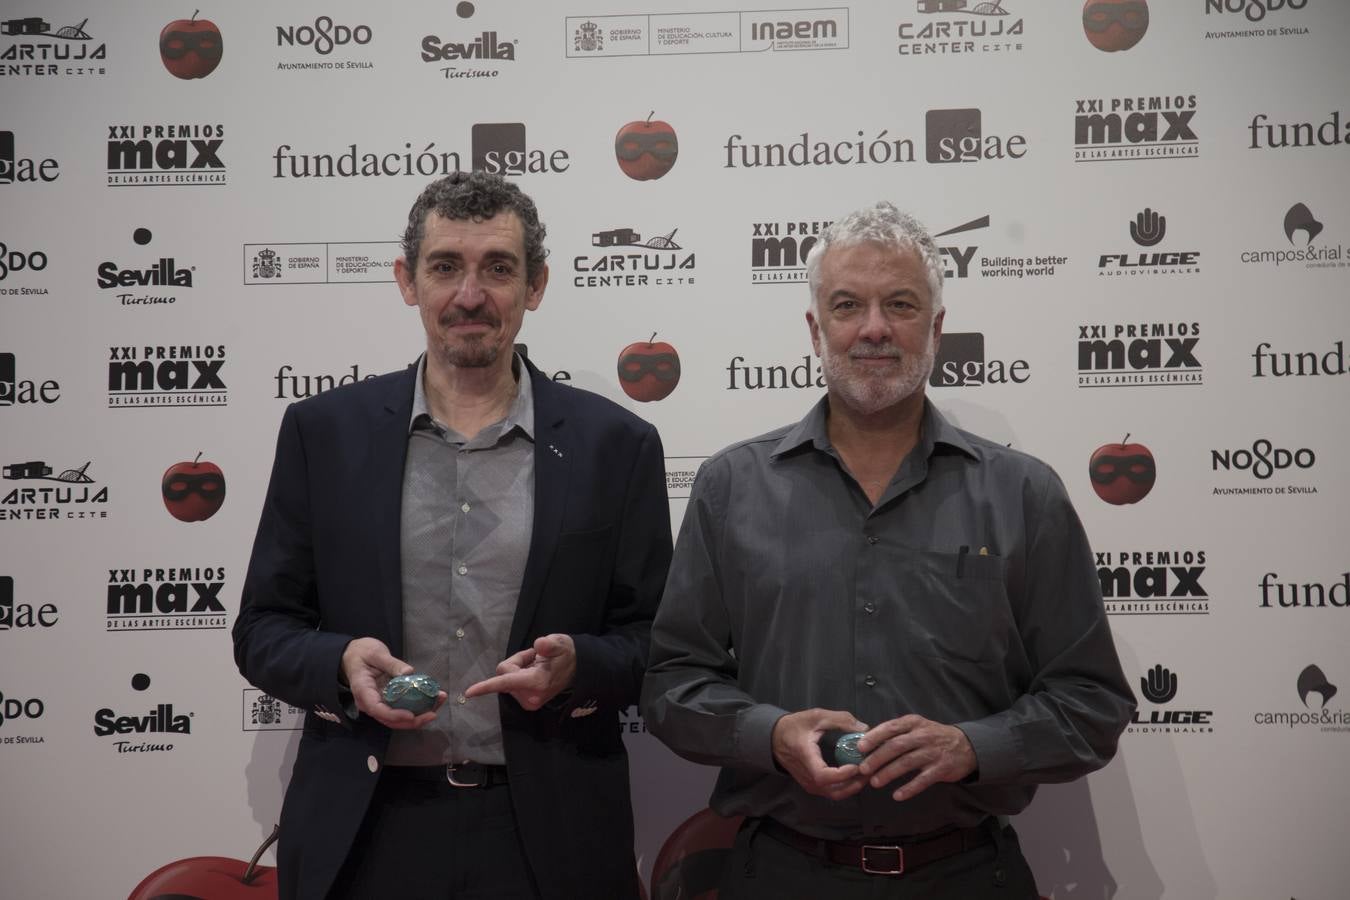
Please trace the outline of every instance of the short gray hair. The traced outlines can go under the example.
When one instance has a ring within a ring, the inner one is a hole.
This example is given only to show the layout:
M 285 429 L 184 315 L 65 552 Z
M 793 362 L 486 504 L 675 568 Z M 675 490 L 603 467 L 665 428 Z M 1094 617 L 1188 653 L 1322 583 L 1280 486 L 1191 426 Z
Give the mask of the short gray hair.
M 887 201 L 880 201 L 873 205 L 851 212 L 828 226 L 811 249 L 806 261 L 807 278 L 811 297 L 809 306 L 815 310 L 820 281 L 820 265 L 826 251 L 832 246 L 845 247 L 868 242 L 912 250 L 919 256 L 926 270 L 934 314 L 943 309 L 942 292 L 944 269 L 939 249 L 929 232 L 917 219 Z

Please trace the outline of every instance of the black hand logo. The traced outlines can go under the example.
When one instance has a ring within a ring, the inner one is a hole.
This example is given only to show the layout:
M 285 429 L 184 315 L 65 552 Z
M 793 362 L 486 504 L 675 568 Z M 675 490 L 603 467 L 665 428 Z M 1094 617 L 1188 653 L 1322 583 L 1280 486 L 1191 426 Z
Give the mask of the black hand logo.
M 1145 208 L 1130 225 L 1130 233 L 1132 238 L 1138 245 L 1146 247 L 1156 245 L 1164 238 L 1166 227 L 1166 218 L 1149 208 Z
M 1177 692 L 1178 684 L 1178 677 L 1160 664 L 1155 666 L 1140 681 L 1143 694 L 1150 702 L 1162 704 L 1168 702 L 1174 698 Z

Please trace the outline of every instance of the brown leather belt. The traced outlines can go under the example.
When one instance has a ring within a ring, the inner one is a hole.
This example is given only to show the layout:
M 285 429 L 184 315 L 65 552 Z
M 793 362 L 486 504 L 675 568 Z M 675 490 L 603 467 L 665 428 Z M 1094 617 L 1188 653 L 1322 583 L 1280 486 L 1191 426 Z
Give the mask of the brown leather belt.
M 391 765 L 384 768 L 387 775 L 415 780 L 447 783 L 456 788 L 484 787 L 484 788 L 508 784 L 507 766 L 465 762 L 457 764 L 426 766 L 409 766 Z
M 988 823 L 971 828 L 954 830 L 931 838 L 912 840 L 880 838 L 870 842 L 835 842 L 812 837 L 794 830 L 770 818 L 764 818 L 758 828 L 761 832 L 799 851 L 824 858 L 835 864 L 861 870 L 870 874 L 899 875 L 931 863 L 993 842 L 993 835 Z

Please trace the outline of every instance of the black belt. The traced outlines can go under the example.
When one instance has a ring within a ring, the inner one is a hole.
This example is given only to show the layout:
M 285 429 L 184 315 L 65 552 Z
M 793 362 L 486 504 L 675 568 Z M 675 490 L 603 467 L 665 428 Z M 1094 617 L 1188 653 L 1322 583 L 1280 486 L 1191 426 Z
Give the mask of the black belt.
M 865 842 L 835 842 L 812 837 L 794 830 L 770 818 L 764 818 L 759 827 L 763 833 L 799 851 L 820 856 L 838 865 L 859 869 L 870 874 L 899 875 L 931 863 L 975 848 L 994 841 L 992 831 L 988 824 L 965 829 L 958 829 L 930 838 L 916 840 L 883 838 Z
M 400 777 L 414 780 L 447 783 L 456 788 L 484 788 L 508 784 L 507 766 L 501 765 L 484 764 L 467 761 L 462 763 L 428 766 L 410 766 L 390 765 L 385 767 L 386 776 Z

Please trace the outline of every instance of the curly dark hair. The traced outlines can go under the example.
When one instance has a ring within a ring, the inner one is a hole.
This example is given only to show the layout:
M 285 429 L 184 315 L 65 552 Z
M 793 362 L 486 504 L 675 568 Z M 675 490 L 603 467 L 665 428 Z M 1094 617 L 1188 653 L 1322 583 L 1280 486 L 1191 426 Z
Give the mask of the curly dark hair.
M 533 282 L 542 270 L 548 253 L 543 244 L 546 233 L 545 226 L 540 222 L 534 201 L 513 183 L 501 176 L 480 171 L 466 172 L 457 171 L 428 185 L 412 206 L 402 242 L 402 247 L 407 265 L 415 272 L 429 212 L 434 212 L 447 219 L 485 221 L 503 211 L 513 212 L 523 225 L 526 272 L 529 281 Z

